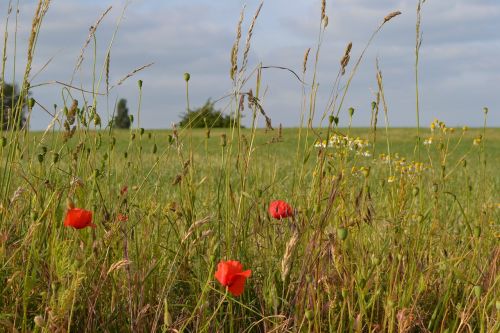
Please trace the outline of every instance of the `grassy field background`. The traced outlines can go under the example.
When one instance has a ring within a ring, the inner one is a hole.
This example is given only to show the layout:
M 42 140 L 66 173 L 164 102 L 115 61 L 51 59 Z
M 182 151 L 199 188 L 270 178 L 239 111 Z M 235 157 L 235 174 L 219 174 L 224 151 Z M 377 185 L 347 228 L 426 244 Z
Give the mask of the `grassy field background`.
M 500 209 L 498 165 L 500 146 L 500 130 L 488 128 L 480 146 L 472 143 L 484 129 L 457 130 L 443 136 L 443 145 L 439 144 L 440 131 L 435 130 L 433 144 L 421 147 L 421 157 L 426 167 L 418 174 L 404 173 L 397 167 L 405 157 L 409 166 L 415 154 L 415 129 L 391 129 L 389 133 L 393 163 L 379 157 L 387 151 L 385 136 L 378 132 L 374 156 L 364 157 L 345 147 L 318 149 L 313 131 L 291 129 L 269 131 L 258 129 L 211 130 L 208 138 L 206 130 L 156 131 L 78 131 L 65 143 L 61 132 L 28 134 L 22 141 L 18 162 L 7 167 L 12 172 L 9 199 L 3 202 L 1 232 L 2 286 L 1 317 L 4 327 L 54 331 L 147 331 L 152 330 L 233 331 L 322 331 L 326 330 L 393 331 L 418 330 L 461 331 L 465 325 L 493 333 L 498 325 L 498 240 Z M 242 297 L 233 297 L 213 278 L 218 261 L 229 259 L 240 260 L 252 273 Z M 62 226 L 68 198 L 78 207 L 93 210 L 96 229 L 72 230 Z M 282 199 L 294 206 L 296 217 L 277 221 L 268 216 L 267 207 L 273 199 Z M 346 136 L 371 139 L 372 134 L 368 129 L 337 129 Z M 328 129 L 314 131 L 326 138 Z M 119 213 L 128 217 L 127 221 L 118 221 Z M 34 317 L 42 324 L 33 326 Z M 126 185 L 127 194 L 119 194 Z

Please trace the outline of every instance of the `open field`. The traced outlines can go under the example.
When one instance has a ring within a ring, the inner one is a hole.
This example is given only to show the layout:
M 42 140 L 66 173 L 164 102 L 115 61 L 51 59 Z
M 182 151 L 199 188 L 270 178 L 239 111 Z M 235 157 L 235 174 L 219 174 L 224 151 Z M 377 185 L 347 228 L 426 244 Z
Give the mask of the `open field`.
M 242 129 L 237 140 L 237 130 L 211 130 L 209 139 L 205 130 L 180 130 L 176 140 L 173 131 L 133 131 L 78 132 L 64 144 L 63 133 L 31 134 L 21 141 L 22 149 L 14 153 L 20 158 L 1 173 L 10 175 L 9 191 L 3 196 L 0 228 L 2 239 L 0 250 L 2 294 L 0 304 L 2 325 L 28 330 L 36 316 L 49 331 L 139 331 L 162 330 L 216 331 L 221 330 L 248 331 L 323 331 L 330 327 L 340 331 L 362 327 L 362 331 L 446 330 L 459 332 L 465 325 L 493 333 L 498 326 L 498 240 L 500 213 L 500 178 L 496 169 L 499 162 L 500 130 L 487 128 L 485 138 L 478 147 L 471 142 L 484 130 L 472 129 L 443 135 L 443 145 L 439 144 L 440 131 L 435 130 L 433 144 L 421 147 L 422 171 L 408 169 L 414 156 L 415 129 L 391 129 L 389 133 L 393 162 L 379 158 L 387 149 L 385 137 L 379 133 L 374 157 L 363 156 L 345 146 L 324 149 L 315 147 L 311 131 L 291 129 L 269 131 Z M 218 261 L 234 259 L 253 271 L 241 296 L 232 296 L 213 278 Z M 78 207 L 91 210 L 96 228 L 74 229 L 63 226 L 68 198 Z M 295 210 L 295 217 L 274 221 L 266 209 L 274 199 L 286 200 Z M 337 132 L 369 139 L 372 134 L 368 129 L 341 129 Z M 8 142 L 1 156 L 10 151 Z

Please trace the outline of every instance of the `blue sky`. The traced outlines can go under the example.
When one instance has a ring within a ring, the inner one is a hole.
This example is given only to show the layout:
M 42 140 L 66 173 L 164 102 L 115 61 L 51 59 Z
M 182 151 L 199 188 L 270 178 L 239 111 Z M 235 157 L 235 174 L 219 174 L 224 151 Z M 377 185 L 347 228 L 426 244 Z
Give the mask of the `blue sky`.
M 193 108 L 202 104 L 209 98 L 216 99 L 232 90 L 229 76 L 230 52 L 241 7 L 246 4 L 244 35 L 260 1 L 209 0 L 131 0 L 125 13 L 111 51 L 110 84 L 114 83 L 135 68 L 154 61 L 154 66 L 139 73 L 111 92 L 108 99 L 99 99 L 98 111 L 105 120 L 111 114 L 115 99 L 127 98 L 131 114 L 137 114 L 138 96 L 137 79 L 144 80 L 141 126 L 148 128 L 169 128 L 186 108 L 183 72 L 191 72 L 190 103 Z M 482 107 L 489 106 L 489 125 L 500 127 L 500 0 L 427 0 L 422 11 L 423 44 L 421 50 L 420 66 L 421 120 L 426 126 L 436 117 L 451 126 L 481 126 L 483 120 Z M 316 114 L 323 113 L 346 43 L 353 42 L 349 71 L 370 35 L 387 13 L 400 9 L 403 13 L 385 26 L 370 47 L 351 86 L 341 117 L 343 125 L 347 120 L 347 107 L 356 108 L 354 126 L 368 126 L 370 121 L 370 106 L 376 86 L 375 75 L 375 60 L 378 56 L 383 75 L 390 122 L 393 126 L 415 126 L 414 56 L 416 0 L 338 0 L 327 2 L 328 26 L 321 49 L 318 70 L 319 91 Z M 32 85 L 57 80 L 69 83 L 77 59 L 90 27 L 108 6 L 114 6 L 97 31 L 97 59 L 98 71 L 102 67 L 106 50 L 125 3 L 121 0 L 53 0 L 42 27 L 32 72 L 37 73 L 49 59 L 54 58 L 45 69 L 33 79 Z M 258 64 L 284 66 L 300 72 L 304 53 L 307 48 L 316 49 L 321 1 L 267 0 L 264 4 L 253 35 L 249 65 L 251 69 Z M 285 126 L 297 126 L 300 120 L 302 87 L 288 72 L 275 70 L 265 70 L 262 85 L 267 89 L 262 105 L 275 124 L 281 123 Z M 16 74 L 20 78 L 35 1 L 20 0 Z M 54 104 L 62 105 L 61 86 L 52 84 L 34 88 L 32 92 L 36 100 L 52 110 Z M 86 49 L 84 62 L 73 83 L 91 89 L 93 49 Z M 38 107 L 32 115 L 32 129 L 44 129 L 51 118 Z M 13 18 L 9 30 L 7 79 L 13 78 Z M 0 0 L 0 23 L 3 31 L 8 0 Z M 308 68 L 307 82 L 311 81 L 312 66 Z M 75 92 L 75 96 L 82 101 L 82 95 Z M 244 121 L 251 120 L 248 113 Z

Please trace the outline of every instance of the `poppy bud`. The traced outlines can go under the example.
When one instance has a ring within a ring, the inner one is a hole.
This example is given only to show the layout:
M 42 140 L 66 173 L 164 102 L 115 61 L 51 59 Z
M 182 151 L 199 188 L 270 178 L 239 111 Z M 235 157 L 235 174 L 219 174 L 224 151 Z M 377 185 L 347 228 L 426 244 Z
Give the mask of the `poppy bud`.
M 42 163 L 44 160 L 44 155 L 42 154 L 38 154 L 37 156 L 39 163 Z
M 136 136 L 134 132 L 131 136 L 131 140 L 134 140 Z
M 140 128 L 140 135 L 143 135 L 145 131 L 145 129 L 144 128 Z
M 47 147 L 46 146 L 42 146 L 41 148 L 42 154 L 44 154 L 45 155 L 47 151 Z
M 54 164 L 58 162 L 59 160 L 59 154 L 57 153 L 53 153 L 53 162 Z
M 153 154 L 156 154 L 157 152 L 157 146 L 158 145 L 154 144 L 153 149 Z
M 338 228 L 337 231 L 337 236 L 338 236 L 341 241 L 342 239 L 342 241 L 346 239 L 348 235 L 348 231 L 347 229 L 342 227 L 343 228 Z
M 416 196 L 419 194 L 419 189 L 418 187 L 414 187 L 412 191 L 412 193 L 415 197 Z
M 489 110 L 488 107 L 484 107 L 483 110 L 484 114 L 487 115 Z
M 308 321 L 312 321 L 314 319 L 314 315 L 313 311 L 308 309 L 308 310 L 305 311 L 305 317 L 306 317 Z
M 473 287 L 473 290 L 475 295 L 478 299 L 480 298 L 482 293 L 482 289 L 481 286 L 477 285 Z
M 2 147 L 5 147 L 7 144 L 7 138 L 2 136 L 1 141 Z
M 221 137 L 221 146 L 224 147 L 227 145 L 227 138 L 226 134 L 222 134 Z
M 95 126 L 100 126 L 101 124 L 101 120 L 100 116 L 96 113 L 95 112 L 93 119 Z
M 373 102 L 372 100 L 371 105 L 372 110 L 375 110 L 377 105 L 377 104 L 374 100 Z
M 30 109 L 34 107 L 33 106 L 35 105 L 35 100 L 34 98 L 30 98 L 28 101 L 28 105 Z
M 128 152 L 124 152 L 124 157 L 126 160 L 128 156 Z
M 143 81 L 142 80 L 138 80 L 138 83 L 139 89 L 142 89 Z
M 355 109 L 354 111 L 354 108 L 350 107 L 348 110 L 350 117 L 352 117 L 354 113 Z
M 148 133 L 148 139 L 151 139 L 152 137 L 152 133 Z
M 335 117 L 332 115 L 330 115 L 329 118 L 329 122 L 331 125 L 334 121 Z
M 185 74 L 184 72 L 184 79 L 187 83 L 190 79 L 190 74 L 186 72 Z
M 134 119 L 134 117 L 132 114 L 130 115 L 129 116 L 130 123 L 133 123 Z
M 480 226 L 475 226 L 473 230 L 473 233 L 476 238 L 479 238 L 481 234 L 481 230 Z

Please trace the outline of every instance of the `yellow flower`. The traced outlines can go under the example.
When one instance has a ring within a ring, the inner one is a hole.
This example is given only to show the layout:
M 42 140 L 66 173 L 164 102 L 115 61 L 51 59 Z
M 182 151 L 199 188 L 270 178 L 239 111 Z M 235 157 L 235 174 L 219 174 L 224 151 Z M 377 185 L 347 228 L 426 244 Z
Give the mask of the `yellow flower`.
M 388 183 L 393 183 L 395 180 L 395 176 L 389 176 L 387 180 Z

